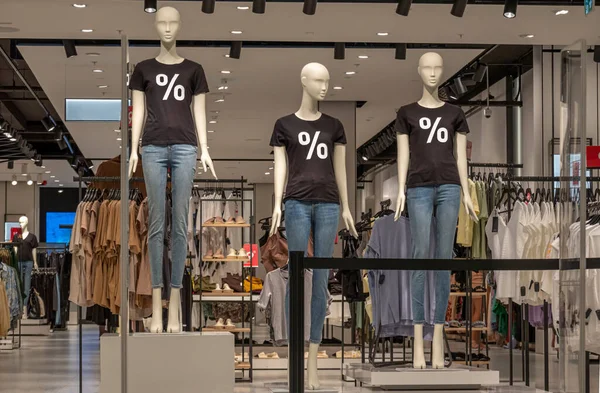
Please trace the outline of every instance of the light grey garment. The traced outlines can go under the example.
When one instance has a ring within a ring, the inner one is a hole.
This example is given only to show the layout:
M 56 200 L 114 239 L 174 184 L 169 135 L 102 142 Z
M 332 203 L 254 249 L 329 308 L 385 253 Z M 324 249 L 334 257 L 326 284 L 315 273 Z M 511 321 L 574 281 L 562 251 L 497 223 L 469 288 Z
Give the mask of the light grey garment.
M 403 336 L 413 336 L 411 289 L 411 271 L 387 270 L 370 270 L 369 275 L 369 286 L 373 308 L 373 324 L 377 332 L 380 330 L 380 337 Z M 375 223 L 364 257 L 371 258 L 410 259 L 412 254 L 412 241 L 408 218 L 400 217 L 398 221 L 394 221 L 394 217 L 391 215 L 378 219 Z M 435 308 L 434 275 L 432 271 L 427 273 L 425 284 L 425 320 L 424 333 L 425 339 L 431 339 Z M 433 229 L 430 245 L 430 257 L 433 258 L 435 246 L 434 242 Z

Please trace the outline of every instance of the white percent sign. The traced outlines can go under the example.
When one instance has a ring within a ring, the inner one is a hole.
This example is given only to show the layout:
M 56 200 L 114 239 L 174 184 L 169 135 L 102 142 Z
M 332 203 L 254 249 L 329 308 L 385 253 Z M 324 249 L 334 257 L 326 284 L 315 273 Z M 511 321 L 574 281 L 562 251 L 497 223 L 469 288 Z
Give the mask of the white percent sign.
M 317 144 L 319 136 L 322 131 L 316 131 L 314 137 L 312 141 L 309 133 L 305 131 L 298 134 L 299 143 L 304 146 L 311 144 L 309 150 L 306 160 L 310 160 L 312 157 L 316 146 L 317 156 L 321 159 L 326 159 L 328 155 L 328 149 L 326 143 L 321 143 Z
M 183 101 L 185 97 L 185 90 L 182 85 L 178 85 L 174 86 L 176 81 L 180 74 L 174 74 L 173 78 L 169 81 L 168 75 L 162 74 L 158 74 L 156 77 L 156 81 L 157 85 L 163 87 L 168 85 L 165 93 L 163 97 L 163 101 L 166 101 L 171 93 L 172 92 L 175 99 L 179 101 Z
M 441 117 L 437 117 L 432 127 L 431 121 L 428 117 L 423 117 L 419 120 L 419 124 L 422 130 L 430 130 L 430 132 L 426 143 L 431 143 L 433 138 L 434 134 L 437 134 L 437 140 L 441 143 L 445 143 L 448 139 L 448 131 L 445 127 L 441 127 L 438 129 L 439 124 L 441 120 Z

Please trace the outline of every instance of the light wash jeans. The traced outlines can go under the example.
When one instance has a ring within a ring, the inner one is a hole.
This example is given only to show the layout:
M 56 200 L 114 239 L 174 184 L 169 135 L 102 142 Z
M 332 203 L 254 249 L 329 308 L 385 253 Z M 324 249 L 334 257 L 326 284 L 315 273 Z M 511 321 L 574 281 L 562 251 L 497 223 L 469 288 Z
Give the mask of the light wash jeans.
M 313 202 L 294 200 L 286 200 L 285 205 L 285 225 L 289 251 L 304 251 L 306 255 L 311 229 L 313 234 L 314 244 L 314 257 L 329 258 L 333 256 L 334 244 L 339 221 L 339 204 L 335 203 Z M 320 344 L 322 339 L 322 332 L 327 310 L 329 269 L 314 269 L 313 274 L 311 305 L 311 316 L 310 343 Z M 289 322 L 289 284 L 286 289 L 286 318 Z
M 25 297 L 23 305 L 28 307 L 29 296 L 30 298 L 31 283 L 31 279 L 34 262 L 32 261 L 23 261 L 19 263 L 19 267 L 21 274 L 21 279 L 23 283 L 24 289 Z
M 408 188 L 407 193 L 407 203 L 413 247 L 413 259 L 427 259 L 430 255 L 430 243 L 433 214 L 435 206 L 435 259 L 451 259 L 453 254 L 453 247 L 459 210 L 461 201 L 461 186 L 453 184 L 443 184 L 445 185 Z M 434 324 L 444 324 L 450 289 L 450 271 L 436 271 L 434 275 L 435 279 L 435 301 Z M 424 292 L 426 271 L 411 271 L 411 289 L 413 320 L 413 324 L 421 324 L 425 323 L 424 308 Z
M 172 209 L 171 234 L 172 266 L 171 273 L 171 288 L 182 288 L 182 282 L 187 251 L 187 225 L 189 206 L 189 201 L 195 173 L 197 154 L 197 147 L 185 144 L 174 144 L 176 145 L 163 146 L 147 145 L 142 147 L 142 160 L 145 183 L 148 195 L 149 217 L 149 235 L 148 243 L 151 274 L 152 288 L 163 288 L 163 260 L 165 228 L 165 214 L 167 175 L 167 170 L 171 169 Z

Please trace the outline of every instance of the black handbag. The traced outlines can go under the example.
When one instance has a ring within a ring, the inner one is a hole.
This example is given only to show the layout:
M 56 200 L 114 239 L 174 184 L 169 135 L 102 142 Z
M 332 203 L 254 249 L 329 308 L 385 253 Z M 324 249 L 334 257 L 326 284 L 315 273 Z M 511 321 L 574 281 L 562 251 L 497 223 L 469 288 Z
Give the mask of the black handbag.
M 27 307 L 27 312 L 29 320 L 30 319 L 40 319 L 41 317 L 41 309 L 38 296 L 37 295 L 34 288 L 31 288 L 29 295 L 29 299 Z

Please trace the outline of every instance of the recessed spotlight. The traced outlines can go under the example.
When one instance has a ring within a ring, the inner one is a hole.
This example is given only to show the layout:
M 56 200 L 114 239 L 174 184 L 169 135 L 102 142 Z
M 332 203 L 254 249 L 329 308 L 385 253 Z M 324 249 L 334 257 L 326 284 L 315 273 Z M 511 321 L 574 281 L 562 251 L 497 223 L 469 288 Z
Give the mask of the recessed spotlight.
M 366 156 L 362 156 L 362 158 L 364 161 L 368 161 L 368 158 Z
M 221 74 L 230 74 L 231 72 L 232 71 L 226 70 L 221 70 Z
M 224 57 L 226 58 L 230 58 L 230 55 L 229 54 L 225 54 Z
M 49 170 L 45 171 L 45 174 L 50 174 L 51 172 L 52 171 Z
M 8 139 L 12 142 L 16 142 L 17 139 L 12 137 Z
M 115 129 L 114 132 L 119 133 L 122 131 L 119 129 Z
M 105 72 L 101 69 L 94 69 L 93 72 L 96 73 L 102 73 Z
M 50 178 L 55 178 L 56 176 L 55 175 L 51 175 Z
M 361 59 L 367 59 L 370 57 L 367 55 L 359 55 L 358 58 Z
M 63 187 L 64 185 L 63 184 L 59 184 L 59 187 Z
M 86 33 L 91 33 L 95 30 L 91 29 L 81 29 L 81 32 Z
M 265 172 L 265 175 L 270 175 L 270 172 Z
M 209 124 L 215 124 L 218 122 L 216 120 L 213 120 L 209 121 Z
M 58 191 L 59 195 L 61 192 L 62 194 L 64 190 L 60 189 Z
M 121 141 L 123 139 L 121 137 L 117 137 L 116 139 L 117 141 Z
M 214 133 L 214 130 L 209 130 L 206 132 L 210 133 Z
M 217 103 L 221 103 L 225 101 L 224 98 L 220 98 L 222 99 L 218 99 L 213 102 Z
M 88 6 L 85 4 L 81 4 L 76 3 L 72 4 L 73 7 L 78 8 L 85 8 Z
M 98 85 L 99 90 L 100 89 L 104 89 L 108 88 L 108 85 Z
M 554 12 L 556 16 L 565 15 L 569 13 L 569 10 L 563 9 L 562 10 L 558 10 L 554 11 Z
M 354 71 L 348 71 L 344 73 L 347 75 L 354 75 L 357 73 Z
M 242 31 L 238 30 L 233 30 L 232 29 L 231 34 L 235 34 L 238 35 L 243 33 Z
M 100 55 L 100 53 L 96 52 L 90 52 L 86 53 L 86 56 L 95 57 L 101 56 Z
M 218 90 L 227 90 L 228 88 L 228 86 L 220 86 L 219 85 Z
M 55 183 L 59 183 L 61 181 L 57 179 L 54 180 Z
M 378 32 L 377 35 L 380 36 L 387 36 L 390 34 L 387 32 Z
M 269 167 L 269 170 L 273 170 L 275 168 L 273 167 Z
M 237 9 L 240 10 L 249 10 L 250 7 L 248 6 L 237 6 Z
M 340 86 L 336 86 L 332 88 L 335 90 L 341 90 L 344 88 Z
M 519 37 L 524 38 L 533 38 L 535 37 L 534 34 L 522 34 L 520 35 L 519 36 Z

